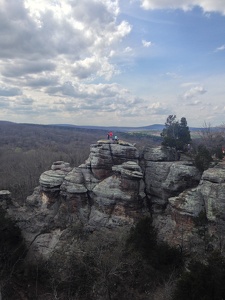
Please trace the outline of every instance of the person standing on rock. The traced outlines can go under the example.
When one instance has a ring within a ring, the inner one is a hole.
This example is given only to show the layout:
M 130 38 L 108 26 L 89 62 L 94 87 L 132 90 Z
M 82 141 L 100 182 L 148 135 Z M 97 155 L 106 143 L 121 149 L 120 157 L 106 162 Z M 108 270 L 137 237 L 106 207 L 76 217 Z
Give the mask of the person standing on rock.
M 114 139 L 115 143 L 118 143 L 119 140 L 117 135 L 115 135 Z
M 109 133 L 109 139 L 112 140 L 113 136 L 113 132 L 111 130 Z

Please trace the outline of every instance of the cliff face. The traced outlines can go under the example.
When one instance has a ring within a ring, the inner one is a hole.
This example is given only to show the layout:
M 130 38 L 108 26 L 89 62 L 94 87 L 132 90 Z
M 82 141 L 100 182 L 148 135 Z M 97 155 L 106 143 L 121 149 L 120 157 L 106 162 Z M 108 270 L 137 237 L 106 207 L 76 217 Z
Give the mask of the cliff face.
M 163 214 L 156 216 L 155 220 L 155 224 L 158 228 L 162 239 L 163 239 L 174 245 L 179 245 L 187 252 L 195 253 L 197 255 L 202 255 L 206 252 L 214 250 L 218 250 L 224 253 L 225 251 L 225 200 L 225 166 L 223 161 L 213 168 L 210 168 L 203 173 L 200 181 L 197 187 L 185 190 L 177 196 L 168 199 L 168 204 Z
M 32 255 L 48 257 L 56 247 L 59 247 L 61 243 L 66 243 L 65 237 L 70 229 L 77 224 L 81 224 L 88 232 L 105 228 L 111 229 L 121 226 L 130 226 L 145 214 L 145 207 L 144 203 L 145 199 L 143 173 L 141 168 L 138 163 L 139 155 L 137 150 L 133 145 L 122 142 L 118 144 L 114 144 L 107 141 L 99 141 L 97 144 L 91 145 L 89 158 L 79 167 L 71 168 L 68 163 L 60 161 L 53 163 L 51 169 L 40 175 L 40 186 L 35 189 L 32 195 L 27 198 L 24 207 L 19 207 L 15 205 L 11 205 L 7 199 L 1 202 L 3 206 L 7 209 L 12 218 L 16 219 L 17 223 L 22 230 L 25 239 L 30 247 L 30 255 Z
M 171 245 L 179 246 L 186 251 L 194 253 L 199 253 L 215 248 L 223 250 L 225 223 L 224 203 L 225 195 L 225 170 L 223 163 L 200 174 L 191 161 L 185 158 L 178 161 L 176 155 L 173 151 L 159 147 L 146 149 L 141 158 L 137 150 L 132 144 L 121 142 L 117 144 L 99 140 L 97 144 L 91 145 L 89 158 L 80 167 L 72 168 L 68 163 L 60 161 L 54 163 L 49 171 L 44 172 L 40 177 L 40 185 L 34 191 L 32 195 L 27 198 L 24 206 L 20 207 L 11 201 L 8 192 L 2 192 L 0 199 L 2 207 L 7 210 L 8 214 L 17 221 L 30 248 L 29 254 L 48 258 L 54 250 L 62 244 L 68 242 L 67 235 L 70 228 L 80 224 L 88 231 L 95 231 L 104 228 L 111 230 L 122 226 L 129 227 L 145 215 L 152 214 L 155 226 L 158 228 L 159 238 L 168 241 Z
M 146 192 L 151 204 L 153 214 L 158 212 L 162 213 L 165 209 L 168 203 L 168 199 L 173 196 L 180 195 L 178 194 L 188 188 L 197 186 L 200 180 L 201 176 L 200 172 L 194 167 L 191 161 L 186 160 L 178 161 L 176 153 L 170 149 L 164 149 L 160 147 L 154 148 L 146 149 L 144 155 L 144 159 L 143 163 L 145 175 L 145 180 Z
M 108 142 L 100 142 L 95 145 L 91 145 L 90 155 L 84 164 L 76 168 L 72 169 L 66 166 L 64 162 L 58 162 L 53 165 L 51 171 L 44 172 L 40 177 L 40 184 L 42 192 L 42 196 L 47 203 L 51 203 L 52 195 L 54 200 L 60 202 L 59 212 L 67 212 L 68 216 L 78 218 L 86 226 L 94 230 L 99 227 L 114 227 L 123 224 L 130 224 L 134 222 L 135 218 L 139 216 L 141 212 L 143 199 L 144 195 L 142 190 L 143 186 L 141 182 L 143 178 L 143 174 L 138 162 L 139 155 L 137 149 L 133 146 L 129 144 L 112 144 Z

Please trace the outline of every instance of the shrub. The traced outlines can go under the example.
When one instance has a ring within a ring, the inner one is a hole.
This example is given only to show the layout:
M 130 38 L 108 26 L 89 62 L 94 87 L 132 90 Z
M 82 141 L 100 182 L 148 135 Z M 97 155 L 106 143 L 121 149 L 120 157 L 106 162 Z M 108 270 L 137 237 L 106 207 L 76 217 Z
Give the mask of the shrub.
M 197 155 L 195 157 L 195 165 L 199 170 L 203 172 L 205 170 L 209 168 L 211 161 L 212 163 L 212 158 L 210 153 L 208 149 L 203 145 L 199 145 L 197 151 Z
M 152 256 L 152 252 L 156 249 L 157 241 L 157 235 L 156 231 L 152 225 L 152 221 L 151 218 L 147 217 L 142 219 L 137 223 L 135 227 L 131 229 L 129 236 L 127 240 L 127 246 L 138 252 L 142 255 L 144 259 L 150 260 Z
M 176 248 L 170 247 L 167 243 L 163 242 L 157 242 L 157 233 L 154 227 L 153 227 L 151 218 L 147 217 L 138 222 L 135 227 L 131 230 L 130 234 L 127 240 L 127 246 L 130 247 L 133 251 L 137 251 L 147 263 L 151 265 L 153 269 L 160 271 L 159 278 L 167 275 L 173 270 L 181 266 L 182 264 L 182 256 L 180 250 Z
M 217 146 L 215 149 L 215 154 L 216 158 L 221 159 L 223 159 L 223 155 L 222 148 L 221 146 Z
M 3 299 L 19 299 L 14 288 L 15 282 L 20 281 L 21 272 L 23 264 L 23 258 L 26 252 L 26 248 L 20 230 L 15 224 L 12 220 L 7 217 L 5 211 L 0 208 L 0 283 L 2 295 Z
M 217 253 L 213 253 L 209 258 L 206 264 L 199 262 L 194 261 L 190 263 L 189 267 L 189 271 L 184 272 L 178 282 L 173 295 L 173 300 L 220 300 L 225 299 L 225 284 L 224 286 L 225 278 L 225 260 L 221 255 Z
M 11 269 L 16 262 L 22 258 L 22 257 L 25 252 L 25 247 L 23 239 L 21 233 L 20 229 L 18 228 L 12 220 L 6 217 L 6 213 L 0 207 L 0 261 L 1 277 L 5 275 L 3 274 L 11 272 Z

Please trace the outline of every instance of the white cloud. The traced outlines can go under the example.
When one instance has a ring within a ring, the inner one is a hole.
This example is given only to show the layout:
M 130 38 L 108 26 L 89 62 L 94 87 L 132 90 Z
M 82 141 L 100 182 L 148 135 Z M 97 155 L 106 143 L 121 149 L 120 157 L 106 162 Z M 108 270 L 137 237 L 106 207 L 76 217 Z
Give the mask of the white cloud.
M 120 12 L 119 5 L 119 0 L 57 0 L 51 1 L 41 0 L 37 1 L 29 0 L 0 0 L 0 63 L 1 67 L 0 82 L 0 105 L 5 108 L 0 113 L 0 117 L 17 119 L 18 114 L 26 116 L 32 114 L 48 121 L 57 116 L 73 119 L 75 115 L 84 115 L 93 109 L 101 116 L 102 112 L 111 112 L 117 110 L 129 110 L 130 105 L 138 103 L 136 99 L 120 86 L 103 84 L 90 84 L 95 80 L 99 82 L 111 79 L 120 72 L 120 65 L 116 63 L 119 57 L 125 57 L 123 40 L 132 31 L 132 26 L 125 20 L 117 18 Z M 127 47 L 126 52 L 131 52 L 132 48 Z M 107 116 L 103 113 L 102 118 Z
M 217 48 L 216 48 L 215 52 L 224 51 L 225 49 L 225 45 L 223 45 L 221 46 Z
M 142 40 L 142 44 L 143 46 L 148 48 L 149 47 L 153 44 L 152 43 L 151 41 Z
M 168 115 L 170 113 L 170 109 L 169 109 L 167 104 L 166 103 L 156 102 L 152 102 L 154 103 L 149 104 L 147 108 L 150 113 L 154 115 L 154 114 L 157 115 Z
M 2 109 L 0 115 L 4 113 L 4 116 L 13 115 L 17 115 L 17 119 L 25 115 L 28 117 L 31 116 L 37 120 L 42 116 L 42 120 L 46 120 L 47 123 L 51 123 L 57 115 L 61 114 L 61 118 L 66 118 L 69 122 L 76 123 L 75 119 L 79 118 L 79 122 L 83 122 L 87 124 L 87 120 L 90 118 L 91 122 L 95 121 L 99 124 L 107 124 L 112 125 L 116 123 L 123 126 L 128 125 L 132 122 L 133 126 L 139 126 L 141 122 L 146 123 L 150 116 L 155 117 L 163 116 L 163 121 L 170 111 L 165 103 L 155 102 L 146 104 L 146 99 L 141 98 L 134 95 L 127 89 L 118 84 L 113 83 L 109 84 L 86 84 L 74 81 L 74 82 L 69 81 L 65 83 L 47 87 L 45 91 L 48 95 L 47 97 L 41 96 L 37 101 L 37 97 L 19 96 L 10 97 L 10 100 L 0 96 L 0 106 Z
M 181 84 L 181 87 L 186 87 L 184 88 L 188 87 L 192 87 L 198 85 L 198 83 L 194 82 L 185 82 Z
M 196 86 L 191 88 L 184 93 L 182 97 L 183 99 L 187 100 L 197 97 L 197 96 L 205 94 L 207 91 L 203 88 L 205 87 L 198 85 L 200 86 Z
M 8 119 L 13 121 L 51 123 L 61 122 L 79 124 L 96 123 L 100 124 L 137 125 L 156 122 L 164 122 L 168 114 L 186 115 L 193 117 L 195 110 L 190 105 L 187 113 L 187 105 L 191 103 L 202 108 L 202 115 L 213 112 L 205 104 L 215 98 L 217 102 L 223 103 L 224 89 L 221 85 L 221 75 L 210 85 L 212 78 L 208 78 L 208 82 L 196 75 L 186 77 L 185 70 L 179 67 L 174 56 L 176 52 L 168 51 L 167 46 L 160 42 L 161 36 L 156 34 L 153 27 L 149 30 L 151 25 L 175 26 L 173 20 L 149 20 L 145 12 L 137 6 L 141 3 L 143 8 L 148 9 L 165 8 L 190 10 L 197 4 L 210 14 L 214 11 L 221 11 L 224 6 L 223 2 L 204 0 L 200 1 L 168 0 L 135 0 L 124 3 L 118 0 L 16 0 L 0 0 L 0 64 L 1 68 L 0 77 L 0 118 Z M 206 91 L 199 82 L 203 83 L 210 92 L 204 98 L 204 103 L 200 103 L 199 99 Z M 182 100 L 177 106 L 177 94 L 184 92 Z M 180 86 L 181 82 L 179 74 L 188 82 Z M 154 44 L 146 38 L 150 35 L 154 36 Z M 216 51 L 224 51 L 222 43 L 218 47 Z M 152 46 L 151 51 L 144 49 Z M 175 42 L 172 35 L 170 41 Z M 184 52 L 183 59 L 187 60 Z M 182 60 L 178 64 L 182 67 Z M 121 84 L 113 83 L 115 80 Z M 172 78 L 169 83 L 167 78 Z
M 18 77 L 23 76 L 23 81 L 26 76 L 39 72 L 41 75 L 45 74 L 48 78 L 58 74 L 62 80 L 68 79 L 75 74 L 79 79 L 97 76 L 103 77 L 107 79 L 111 78 L 117 72 L 115 66 L 110 62 L 111 55 L 123 38 L 129 34 L 131 30 L 131 26 L 126 20 L 117 21 L 117 17 L 119 12 L 119 6 L 118 1 L 109 0 L 105 1 L 101 0 L 84 0 L 80 1 L 72 0 L 63 0 L 49 1 L 41 0 L 37 2 L 32 0 L 14 1 L 0 0 L 0 28 L 1 33 L 0 46 L 0 62 L 4 68 L 2 73 L 4 77 Z
M 198 106 L 202 104 L 202 102 L 198 100 L 193 100 L 195 101 L 192 101 L 186 104 L 189 106 L 193 106 L 191 107 L 195 106 Z
M 193 7 L 197 6 L 201 8 L 204 12 L 218 12 L 225 15 L 225 2 L 220 0 L 140 0 L 141 4 L 142 7 L 147 10 L 160 9 L 181 9 L 185 11 L 187 11 L 193 9 Z
M 124 49 L 124 53 L 129 53 L 133 51 L 131 47 L 127 47 Z

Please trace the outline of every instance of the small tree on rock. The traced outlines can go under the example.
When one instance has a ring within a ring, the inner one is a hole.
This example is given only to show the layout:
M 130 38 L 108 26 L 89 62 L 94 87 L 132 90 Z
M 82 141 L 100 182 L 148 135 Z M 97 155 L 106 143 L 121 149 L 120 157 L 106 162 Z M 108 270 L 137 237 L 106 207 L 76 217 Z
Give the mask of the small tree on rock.
M 213 160 L 211 156 L 210 152 L 206 147 L 205 145 L 200 144 L 198 147 L 197 154 L 196 154 L 194 162 L 195 162 L 195 166 L 202 172 L 208 169 L 210 165 L 210 164 Z
M 187 121 L 185 117 L 181 118 L 180 122 L 176 120 L 176 115 L 169 115 L 166 120 L 165 127 L 162 132 L 161 135 L 163 139 L 162 145 L 169 147 L 175 148 L 176 150 L 180 150 L 184 151 L 185 150 L 187 145 L 191 142 L 191 138 L 189 128 L 187 125 Z

